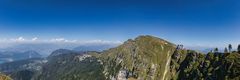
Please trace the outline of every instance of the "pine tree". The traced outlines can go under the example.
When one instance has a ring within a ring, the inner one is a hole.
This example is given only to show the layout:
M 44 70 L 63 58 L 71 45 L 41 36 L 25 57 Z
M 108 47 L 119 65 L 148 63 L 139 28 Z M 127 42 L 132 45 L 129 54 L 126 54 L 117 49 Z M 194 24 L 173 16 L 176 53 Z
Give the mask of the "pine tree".
M 228 50 L 225 46 L 224 53 L 228 53 Z
M 238 53 L 240 53 L 240 45 L 239 43 L 237 50 L 238 48 Z
M 218 52 L 218 48 L 215 48 L 214 51 L 216 54 Z
M 228 47 L 230 54 L 232 50 L 232 45 L 230 43 Z

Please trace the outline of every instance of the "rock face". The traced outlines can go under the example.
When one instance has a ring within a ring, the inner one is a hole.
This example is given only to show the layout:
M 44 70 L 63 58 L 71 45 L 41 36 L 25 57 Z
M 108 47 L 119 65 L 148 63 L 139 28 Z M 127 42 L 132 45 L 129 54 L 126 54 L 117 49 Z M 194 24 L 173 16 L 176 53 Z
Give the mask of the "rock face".
M 130 39 L 123 44 L 115 48 L 108 49 L 102 52 L 88 52 L 80 53 L 69 50 L 58 50 L 53 52 L 47 59 L 48 61 L 42 65 L 42 69 L 32 75 L 31 79 L 34 80 L 240 80 L 240 54 L 236 52 L 228 53 L 211 53 L 205 54 L 191 50 L 184 49 L 182 45 L 178 46 L 162 39 L 151 36 L 140 36 L 133 40 Z M 27 70 L 22 72 L 18 72 L 19 74 L 28 72 Z M 14 79 L 19 76 L 14 76 L 13 75 Z

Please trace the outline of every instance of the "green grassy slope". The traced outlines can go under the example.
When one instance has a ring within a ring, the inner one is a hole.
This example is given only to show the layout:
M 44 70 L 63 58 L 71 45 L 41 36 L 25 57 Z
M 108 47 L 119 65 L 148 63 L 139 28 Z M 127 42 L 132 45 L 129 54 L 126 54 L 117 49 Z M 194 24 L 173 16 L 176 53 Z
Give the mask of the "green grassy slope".
M 126 70 L 128 74 L 127 76 L 128 78 L 143 79 L 155 79 L 165 77 L 167 76 L 165 72 L 167 64 L 166 64 L 171 57 L 175 49 L 176 48 L 174 44 L 158 38 L 150 36 L 141 36 L 139 37 L 138 37 L 134 40 L 129 40 L 127 41 L 122 45 L 116 48 L 114 48 L 104 52 L 101 56 L 101 58 L 104 64 L 105 68 L 105 75 L 109 78 L 111 77 L 109 76 L 117 77 L 118 72 L 121 70 Z

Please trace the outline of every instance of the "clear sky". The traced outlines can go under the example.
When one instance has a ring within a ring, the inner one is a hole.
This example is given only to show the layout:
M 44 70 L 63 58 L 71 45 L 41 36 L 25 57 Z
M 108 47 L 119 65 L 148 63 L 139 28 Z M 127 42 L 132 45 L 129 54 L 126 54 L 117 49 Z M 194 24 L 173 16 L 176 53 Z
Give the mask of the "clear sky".
M 43 39 L 60 38 L 64 38 L 72 40 L 99 40 L 120 41 L 124 41 L 129 38 L 133 38 L 139 35 L 152 35 L 169 40 L 170 41 L 179 44 L 179 43 L 191 46 L 193 45 L 200 46 L 223 46 L 229 43 L 236 44 L 240 43 L 240 0 L 0 0 L 0 39 L 24 37 L 25 38 L 33 38 L 35 37 Z

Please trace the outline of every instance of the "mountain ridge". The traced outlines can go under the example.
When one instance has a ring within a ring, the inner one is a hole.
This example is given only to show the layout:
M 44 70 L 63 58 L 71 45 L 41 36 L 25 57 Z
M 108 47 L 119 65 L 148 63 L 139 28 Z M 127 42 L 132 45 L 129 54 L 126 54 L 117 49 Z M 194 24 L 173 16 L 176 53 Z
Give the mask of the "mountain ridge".
M 94 79 L 107 80 L 157 80 L 218 80 L 236 80 L 240 79 L 240 53 L 235 51 L 225 53 L 215 52 L 209 52 L 208 54 L 204 54 L 193 50 L 188 50 L 183 48 L 183 45 L 176 45 L 163 39 L 147 35 L 143 35 L 134 39 L 130 39 L 125 42 L 121 45 L 114 48 L 110 48 L 109 50 L 105 50 L 101 52 L 91 52 L 77 53 L 73 51 L 69 50 L 62 51 L 58 49 L 59 54 L 55 55 L 52 57 L 48 57 L 47 62 L 42 65 L 43 68 L 38 72 L 33 74 L 32 79 L 37 80 L 90 80 Z

